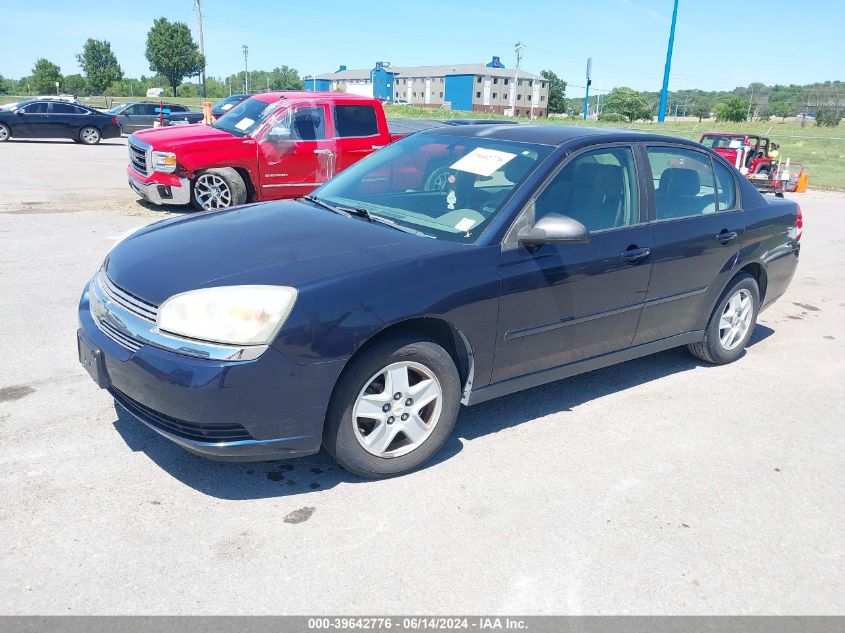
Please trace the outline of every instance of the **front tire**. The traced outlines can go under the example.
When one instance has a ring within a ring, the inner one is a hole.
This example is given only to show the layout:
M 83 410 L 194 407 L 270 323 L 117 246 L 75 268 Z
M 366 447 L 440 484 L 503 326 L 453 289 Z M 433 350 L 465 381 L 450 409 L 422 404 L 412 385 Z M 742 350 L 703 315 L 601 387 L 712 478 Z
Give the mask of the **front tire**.
M 92 126 L 86 126 L 80 130 L 78 138 L 81 143 L 88 145 L 95 145 L 99 143 L 101 139 L 101 135 L 98 129 Z
M 0 122 L 0 142 L 8 141 L 11 137 L 11 129 L 6 125 Z
M 419 467 L 440 450 L 453 430 L 459 410 L 461 386 L 458 371 L 450 355 L 438 344 L 409 335 L 389 337 L 378 343 L 355 358 L 344 372 L 332 396 L 323 435 L 323 445 L 341 466 L 353 473 L 366 478 L 382 478 L 406 473 Z
M 247 201 L 247 189 L 242 176 L 233 168 L 214 168 L 200 173 L 193 181 L 191 188 L 191 198 L 193 206 L 200 211 L 220 210 L 243 204 Z
M 733 362 L 741 356 L 753 332 L 760 305 L 759 285 L 751 275 L 744 273 L 737 276 L 723 293 L 710 318 L 702 341 L 688 345 L 689 351 L 696 357 L 706 362 L 719 365 Z

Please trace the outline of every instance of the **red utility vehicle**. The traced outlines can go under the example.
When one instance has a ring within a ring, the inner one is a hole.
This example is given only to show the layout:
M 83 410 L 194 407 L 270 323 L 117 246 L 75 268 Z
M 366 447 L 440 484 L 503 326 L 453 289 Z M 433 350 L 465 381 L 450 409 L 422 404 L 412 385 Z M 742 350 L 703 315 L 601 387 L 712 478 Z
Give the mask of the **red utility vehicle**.
M 778 161 L 776 152 L 772 157 L 772 152 L 778 149 L 778 145 L 772 142 L 766 137 L 741 133 L 704 133 L 698 142 L 711 148 L 733 164 L 741 171 L 746 174 L 773 173 Z
M 270 92 L 256 95 L 241 102 L 212 124 L 169 127 L 141 131 L 129 136 L 128 183 L 141 197 L 156 204 L 194 205 L 199 210 L 221 209 L 246 202 L 298 197 L 307 194 L 334 175 L 383 146 L 404 136 L 390 133 L 381 103 L 377 99 L 336 92 Z

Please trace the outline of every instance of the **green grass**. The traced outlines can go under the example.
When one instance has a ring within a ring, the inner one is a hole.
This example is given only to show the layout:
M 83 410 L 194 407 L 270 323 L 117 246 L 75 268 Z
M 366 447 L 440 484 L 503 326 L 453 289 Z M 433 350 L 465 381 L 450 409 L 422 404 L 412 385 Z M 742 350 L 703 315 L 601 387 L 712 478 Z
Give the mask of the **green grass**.
M 816 126 L 814 122 L 809 122 L 802 128 L 800 122 L 791 120 L 782 123 L 779 119 L 768 122 L 740 123 L 728 123 L 706 120 L 700 123 L 696 120 L 668 120 L 663 124 L 641 121 L 630 124 L 630 129 L 697 140 L 703 132 L 742 132 L 767 136 L 781 145 L 781 158 L 804 164 L 804 169 L 808 172 L 811 188 L 845 191 L 845 124 L 832 128 Z M 508 119 L 512 117 L 474 112 L 462 112 L 404 106 L 386 106 L 389 118 L 485 118 Z M 555 118 L 530 120 L 526 117 L 514 117 L 522 123 L 530 123 L 584 126 L 584 121 L 579 118 Z M 588 121 L 586 127 L 629 128 L 629 124 Z

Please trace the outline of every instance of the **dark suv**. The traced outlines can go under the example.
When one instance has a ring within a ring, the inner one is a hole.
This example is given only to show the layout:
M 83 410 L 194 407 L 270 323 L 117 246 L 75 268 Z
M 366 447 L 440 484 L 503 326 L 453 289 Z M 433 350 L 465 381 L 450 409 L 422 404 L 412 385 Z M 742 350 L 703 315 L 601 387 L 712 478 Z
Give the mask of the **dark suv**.
M 162 106 L 158 103 L 128 103 L 115 106 L 106 112 L 117 117 L 125 134 L 130 134 L 137 131 L 154 127 L 154 123 L 160 116 L 160 110 Z M 191 112 L 187 106 L 175 104 L 164 104 L 164 116 L 180 114 Z

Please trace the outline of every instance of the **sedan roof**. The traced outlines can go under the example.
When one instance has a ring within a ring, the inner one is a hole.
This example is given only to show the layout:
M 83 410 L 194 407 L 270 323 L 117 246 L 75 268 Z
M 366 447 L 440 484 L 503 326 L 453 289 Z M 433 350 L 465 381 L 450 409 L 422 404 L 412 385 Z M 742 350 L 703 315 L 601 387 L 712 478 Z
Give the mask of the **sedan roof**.
M 501 140 L 559 146 L 572 141 L 589 139 L 591 143 L 612 142 L 640 142 L 644 141 L 665 142 L 678 142 L 689 145 L 698 145 L 696 142 L 669 136 L 609 128 L 599 128 L 559 125 L 462 125 L 436 129 L 435 133 L 442 135 L 476 137 L 482 137 Z

